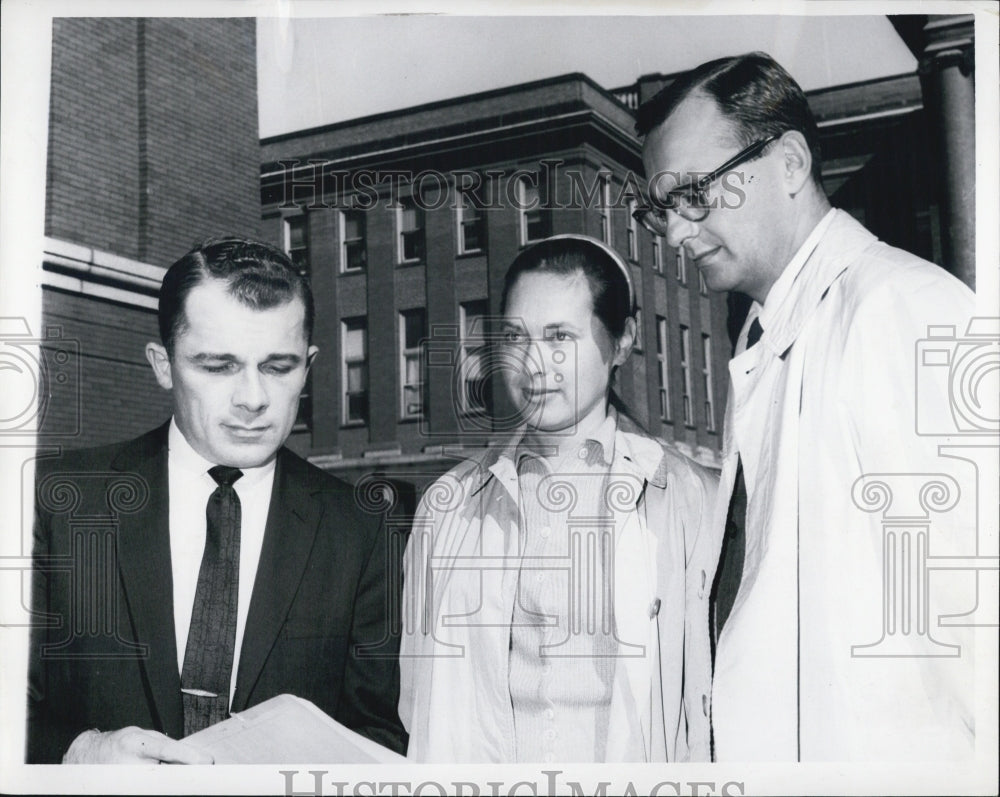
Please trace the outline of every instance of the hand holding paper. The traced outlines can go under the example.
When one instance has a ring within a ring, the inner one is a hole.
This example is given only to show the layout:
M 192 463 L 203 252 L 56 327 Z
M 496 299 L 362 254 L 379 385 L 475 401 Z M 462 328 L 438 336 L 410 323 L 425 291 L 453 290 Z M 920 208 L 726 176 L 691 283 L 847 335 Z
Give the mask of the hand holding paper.
M 184 743 L 213 756 L 216 764 L 364 763 L 391 763 L 406 761 L 404 757 L 349 729 L 328 716 L 309 701 L 284 693 L 185 738 Z

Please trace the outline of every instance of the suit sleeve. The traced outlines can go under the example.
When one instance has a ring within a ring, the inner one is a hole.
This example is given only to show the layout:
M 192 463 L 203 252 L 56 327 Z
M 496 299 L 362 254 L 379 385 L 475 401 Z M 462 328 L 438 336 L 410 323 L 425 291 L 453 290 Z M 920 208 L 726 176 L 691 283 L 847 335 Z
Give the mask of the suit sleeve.
M 61 763 L 63 756 L 73 739 L 87 728 L 82 721 L 71 716 L 65 701 L 59 699 L 60 691 L 66 680 L 65 665 L 58 660 L 43 657 L 43 647 L 51 642 L 49 622 L 56 623 L 63 629 L 68 618 L 67 607 L 57 600 L 54 594 L 55 583 L 50 577 L 50 566 L 58 552 L 54 550 L 53 535 L 53 517 L 36 506 L 34 516 L 33 541 L 33 569 L 31 575 L 31 606 L 32 618 L 29 647 L 29 674 L 27 696 L 27 728 L 26 763 Z M 40 470 L 36 477 L 36 483 L 40 483 L 45 474 Z
M 402 532 L 389 526 L 383 517 L 371 531 L 372 544 L 362 568 L 355 597 L 350 643 L 337 719 L 347 726 L 390 749 L 402 754 L 406 752 L 407 738 L 397 712 L 399 693 L 399 601 L 401 580 L 399 552 L 402 548 Z
M 914 281 L 907 289 L 870 294 L 852 320 L 844 360 L 853 364 L 852 377 L 841 389 L 849 413 L 858 472 L 870 482 L 887 485 L 893 497 L 884 514 L 921 513 L 924 494 L 916 502 L 917 491 L 923 483 L 942 485 L 928 493 L 927 509 L 929 554 L 935 557 L 967 556 L 976 552 L 975 473 L 971 465 L 948 455 L 944 446 L 963 442 L 946 434 L 951 417 L 948 367 L 927 366 L 921 355 L 920 341 L 928 336 L 928 324 L 952 326 L 961 338 L 972 310 L 971 295 L 956 281 L 945 279 Z M 974 581 L 961 572 L 937 571 L 927 575 L 926 615 L 929 625 L 928 632 L 898 635 L 912 642 L 913 651 L 892 659 L 868 658 L 856 660 L 851 671 L 866 674 L 853 680 L 850 693 L 855 715 L 867 719 L 852 735 L 869 734 L 866 746 L 888 759 L 918 754 L 963 757 L 971 747 L 975 711 L 973 666 L 976 630 L 960 621 L 950 625 L 941 618 L 961 613 L 975 605 Z M 853 527 L 867 525 L 870 547 L 882 556 L 882 511 L 855 510 Z M 955 646 L 956 656 L 931 656 L 917 646 L 925 637 Z M 858 626 L 876 630 L 882 622 L 883 602 L 872 600 L 869 615 L 858 619 Z M 923 429 L 917 417 L 918 408 L 938 421 L 941 428 Z M 933 506 L 934 500 L 950 496 L 958 501 L 954 507 Z M 939 347 L 952 349 L 957 345 L 946 340 Z

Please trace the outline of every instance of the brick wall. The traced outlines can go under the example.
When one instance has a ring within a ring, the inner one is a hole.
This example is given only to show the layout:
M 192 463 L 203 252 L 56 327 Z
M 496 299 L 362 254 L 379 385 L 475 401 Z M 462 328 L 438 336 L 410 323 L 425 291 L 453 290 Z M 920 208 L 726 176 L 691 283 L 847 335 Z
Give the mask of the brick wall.
M 169 395 L 157 385 L 144 355 L 145 343 L 158 338 L 155 312 L 56 290 L 43 290 L 44 337 L 48 339 L 43 348 L 49 378 L 44 382 L 50 393 L 40 427 L 43 433 L 42 440 L 74 448 L 102 444 L 133 437 L 161 423 L 169 417 Z
M 66 18 L 54 20 L 45 235 L 165 268 L 202 238 L 225 233 L 258 236 L 261 228 L 254 19 L 162 19 Z M 139 433 L 168 417 L 168 397 L 156 386 L 142 352 L 145 341 L 157 339 L 155 313 L 124 304 L 54 289 L 43 292 L 43 327 L 60 328 L 64 339 L 78 342 L 80 353 L 67 365 L 78 378 L 54 384 L 46 409 L 46 426 L 59 432 L 78 427 L 65 442 L 75 447 L 112 441 Z M 62 344 L 54 343 L 47 348 L 54 353 Z
M 257 235 L 260 225 L 255 47 L 255 22 L 251 19 L 224 20 L 73 18 L 54 20 L 46 226 L 47 235 L 165 267 L 201 238 L 223 232 Z

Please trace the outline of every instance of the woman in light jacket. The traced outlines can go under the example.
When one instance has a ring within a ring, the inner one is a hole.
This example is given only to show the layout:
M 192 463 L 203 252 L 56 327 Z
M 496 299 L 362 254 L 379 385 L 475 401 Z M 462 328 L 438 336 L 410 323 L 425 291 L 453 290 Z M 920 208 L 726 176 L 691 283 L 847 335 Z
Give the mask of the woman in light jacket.
M 481 449 L 433 484 L 422 498 L 405 555 L 400 715 L 410 735 L 409 758 L 429 762 L 572 762 L 709 760 L 709 703 L 711 676 L 708 601 L 721 539 L 709 529 L 716 477 L 666 444 L 650 437 L 617 408 L 612 386 L 616 369 L 628 359 L 636 337 L 635 294 L 628 265 L 606 245 L 584 236 L 564 235 L 547 239 L 520 253 L 505 276 L 498 357 L 514 412 L 510 438 L 501 445 Z

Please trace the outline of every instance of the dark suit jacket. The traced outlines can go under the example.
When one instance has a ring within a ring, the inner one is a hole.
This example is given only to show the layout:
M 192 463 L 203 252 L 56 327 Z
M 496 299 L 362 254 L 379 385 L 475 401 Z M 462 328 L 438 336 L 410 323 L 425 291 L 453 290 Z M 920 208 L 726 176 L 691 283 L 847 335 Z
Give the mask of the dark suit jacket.
M 96 449 L 69 452 L 54 460 L 40 460 L 36 478 L 35 567 L 32 596 L 34 615 L 30 663 L 27 762 L 59 762 L 72 740 L 85 729 L 111 730 L 133 725 L 181 737 L 183 715 L 174 627 L 167 487 L 167 429 L 168 424 L 133 441 Z M 390 607 L 397 607 L 400 579 L 382 518 L 359 509 L 351 487 L 284 449 L 278 452 L 271 503 L 241 651 L 232 709 L 237 712 L 286 691 L 307 699 L 343 724 L 400 753 L 406 749 L 405 733 L 398 719 L 398 633 L 390 630 Z

